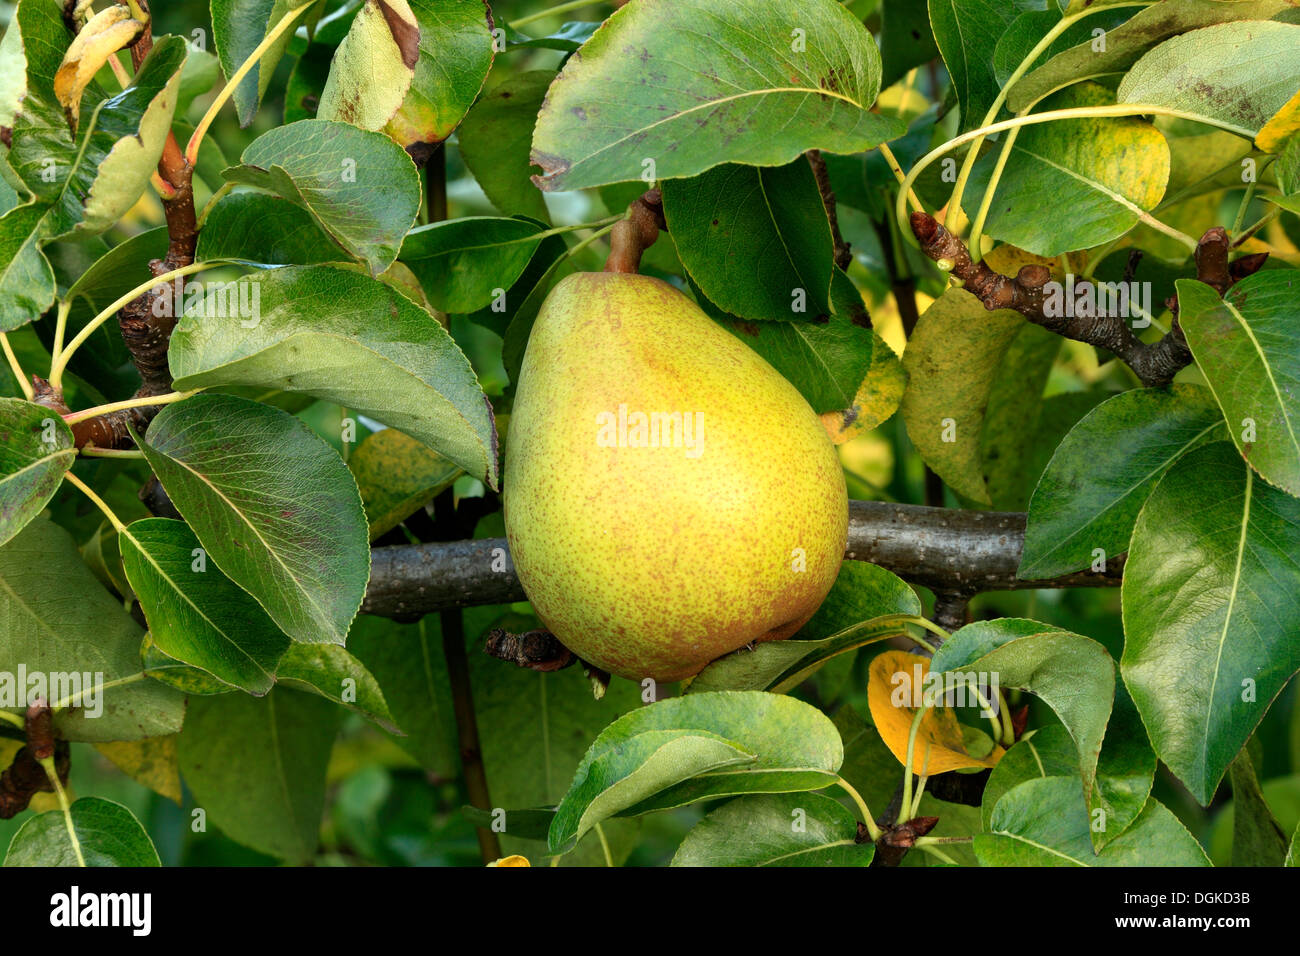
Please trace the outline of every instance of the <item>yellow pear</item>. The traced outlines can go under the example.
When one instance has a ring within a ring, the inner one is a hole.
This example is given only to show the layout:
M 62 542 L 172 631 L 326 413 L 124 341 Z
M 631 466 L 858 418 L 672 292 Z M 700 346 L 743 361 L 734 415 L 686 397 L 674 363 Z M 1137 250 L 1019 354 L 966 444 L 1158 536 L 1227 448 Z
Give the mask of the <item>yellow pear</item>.
M 551 292 L 537 317 L 522 366 L 507 441 L 503 491 L 506 529 L 516 570 L 539 619 L 567 646 L 589 663 L 626 678 L 674 681 L 694 675 L 712 660 L 752 642 L 785 639 L 812 616 L 835 580 L 847 541 L 847 496 L 843 473 L 824 426 L 796 389 L 742 341 L 713 322 L 689 298 L 665 282 L 636 274 L 580 273 L 565 278 Z

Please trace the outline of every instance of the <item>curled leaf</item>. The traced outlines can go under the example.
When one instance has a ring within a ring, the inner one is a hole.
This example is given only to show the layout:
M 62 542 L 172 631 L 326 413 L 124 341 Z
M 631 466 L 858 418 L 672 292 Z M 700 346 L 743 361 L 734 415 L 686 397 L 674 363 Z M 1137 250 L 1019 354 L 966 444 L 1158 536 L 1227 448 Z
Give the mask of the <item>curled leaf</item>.
M 75 126 L 78 117 L 80 102 L 84 91 L 100 68 L 104 66 L 112 55 L 134 42 L 143 29 L 144 24 L 134 19 L 126 5 L 117 4 L 95 14 L 71 43 L 54 78 L 54 92 Z

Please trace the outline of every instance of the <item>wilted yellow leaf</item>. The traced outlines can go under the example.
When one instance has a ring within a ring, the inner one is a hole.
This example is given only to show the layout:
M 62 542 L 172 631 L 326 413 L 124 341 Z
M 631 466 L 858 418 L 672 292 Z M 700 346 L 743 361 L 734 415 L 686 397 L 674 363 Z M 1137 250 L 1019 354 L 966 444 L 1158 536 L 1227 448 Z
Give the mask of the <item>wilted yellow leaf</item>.
M 72 41 L 54 78 L 54 93 L 75 123 L 79 115 L 80 102 L 85 89 L 97 73 L 115 53 L 132 43 L 142 32 L 144 25 L 133 18 L 130 11 L 125 5 L 117 4 L 104 9 L 91 18 Z
M 127 775 L 136 781 L 179 805 L 182 801 L 182 795 L 177 753 L 176 734 L 133 741 L 121 741 L 95 744 L 96 749 Z
M 487 864 L 488 867 L 531 867 L 530 863 L 525 857 L 518 855 L 513 855 L 508 857 L 502 858 Z
M 868 703 L 872 718 L 879 735 L 900 763 L 906 764 L 908 739 L 916 712 L 926 698 L 929 659 L 902 651 L 885 651 L 873 660 L 869 670 Z M 920 723 L 913 752 L 913 772 L 932 775 L 959 769 L 994 766 L 1006 750 L 998 746 L 985 758 L 977 758 L 969 754 L 964 746 L 962 729 L 951 709 L 932 706 Z
M 369 0 L 357 14 L 346 36 L 338 47 L 319 104 L 317 118 L 344 122 L 372 131 L 380 130 L 397 112 L 411 86 L 419 56 L 420 27 L 406 0 Z

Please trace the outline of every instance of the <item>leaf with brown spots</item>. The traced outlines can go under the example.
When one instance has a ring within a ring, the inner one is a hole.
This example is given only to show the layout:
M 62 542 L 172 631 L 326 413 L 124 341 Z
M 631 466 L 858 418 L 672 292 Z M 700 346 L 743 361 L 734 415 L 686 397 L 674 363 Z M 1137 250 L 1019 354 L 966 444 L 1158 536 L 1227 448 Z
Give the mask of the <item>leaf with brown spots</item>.
M 355 17 L 347 35 L 338 47 L 318 107 L 317 118 L 345 122 L 366 130 L 377 131 L 390 121 L 401 105 L 413 80 L 418 59 L 420 29 L 406 0 L 368 0 Z

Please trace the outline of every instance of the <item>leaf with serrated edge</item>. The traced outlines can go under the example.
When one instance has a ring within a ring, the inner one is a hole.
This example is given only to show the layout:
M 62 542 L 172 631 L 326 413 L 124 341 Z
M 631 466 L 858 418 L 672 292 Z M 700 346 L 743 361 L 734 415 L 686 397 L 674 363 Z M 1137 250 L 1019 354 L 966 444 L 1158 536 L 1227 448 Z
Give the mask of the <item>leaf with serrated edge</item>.
M 62 811 L 52 810 L 29 818 L 12 838 L 4 862 L 4 867 L 76 867 L 84 865 L 94 867 L 157 867 L 161 865 L 156 849 L 144 828 L 127 808 L 116 802 L 97 797 L 84 797 L 71 804 L 68 814 L 78 843 L 75 848 L 68 830 L 68 820 Z
M 1191 279 L 1178 279 L 1179 319 L 1193 354 L 1227 420 L 1228 433 L 1242 455 L 1265 480 L 1293 495 L 1300 495 L 1300 354 L 1295 335 L 1296 298 L 1300 293 L 1300 273 L 1287 269 L 1260 272 L 1235 284 L 1222 299 L 1208 286 Z
M 165 407 L 152 423 L 140 447 L 179 511 L 187 520 L 211 559 L 238 584 L 255 597 L 289 638 L 306 643 L 342 643 L 360 605 L 369 575 L 369 551 L 366 521 L 354 480 L 335 452 L 297 419 L 275 408 L 228 395 L 205 394 Z
M 443 454 L 494 488 L 497 482 L 497 436 L 491 408 L 466 357 L 436 318 L 384 283 L 353 271 L 323 266 L 284 268 L 244 277 L 228 294 L 258 303 L 258 319 L 249 323 L 209 318 L 197 311 L 182 318 L 173 334 L 168 358 L 177 389 L 240 385 L 297 392 L 332 401 L 397 428 Z
M 1223 420 L 1207 389 L 1178 383 L 1170 389 L 1134 389 L 1109 398 L 1082 418 L 1061 442 L 1035 488 L 1030 501 L 1024 549 L 1018 576 L 1029 579 L 1049 577 L 1085 569 L 1095 560 L 1094 550 L 1100 548 L 1107 560 L 1127 550 L 1132 527 L 1143 502 L 1168 468 L 1190 449 L 1223 435 Z
M 1278 584 L 1300 580 L 1300 501 L 1258 481 L 1227 442 L 1215 442 L 1189 452 L 1164 475 L 1139 514 L 1124 571 L 1122 598 L 1125 639 L 1121 670 L 1157 753 L 1202 805 L 1209 804 L 1227 767 L 1261 721 L 1268 706 L 1300 667 L 1300 646 L 1294 638 L 1300 622 L 1300 589 Z M 1256 703 L 1243 704 L 1244 681 L 1249 681 Z
M 706 0 L 639 0 L 616 11 L 569 62 L 551 88 L 534 132 L 532 159 L 545 173 L 535 179 L 546 191 L 574 189 L 641 178 L 645 159 L 654 159 L 657 179 L 693 176 L 723 161 L 769 166 L 785 164 L 809 148 L 856 154 L 904 133 L 903 122 L 870 112 L 880 86 L 880 57 L 871 36 L 850 12 L 825 0 L 787 0 L 779 5 L 762 0 L 732 0 L 723 6 Z M 805 52 L 791 57 L 790 37 L 803 36 Z M 714 52 L 722 46 L 736 53 L 720 58 Z

